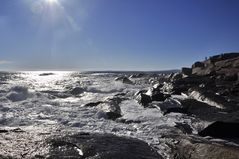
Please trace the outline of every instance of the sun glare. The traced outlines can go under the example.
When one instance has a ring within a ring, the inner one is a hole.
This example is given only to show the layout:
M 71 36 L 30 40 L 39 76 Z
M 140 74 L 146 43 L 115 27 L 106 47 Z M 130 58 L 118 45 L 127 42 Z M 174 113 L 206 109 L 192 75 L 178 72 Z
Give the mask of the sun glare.
M 53 4 L 53 3 L 57 3 L 58 0 L 46 0 L 46 2 Z

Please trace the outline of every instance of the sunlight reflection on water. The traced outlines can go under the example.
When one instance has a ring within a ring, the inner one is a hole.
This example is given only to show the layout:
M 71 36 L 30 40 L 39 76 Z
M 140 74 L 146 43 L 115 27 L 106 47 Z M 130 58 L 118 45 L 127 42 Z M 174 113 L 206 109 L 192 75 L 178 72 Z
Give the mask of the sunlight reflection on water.
M 25 80 L 25 82 L 31 85 L 32 84 L 34 84 L 33 88 L 40 91 L 45 90 L 50 90 L 48 89 L 55 90 L 61 90 L 63 89 L 63 85 L 59 84 L 57 84 L 58 81 L 62 81 L 67 79 L 73 72 L 67 71 L 26 71 L 28 72 L 23 72 L 23 74 L 21 75 Z

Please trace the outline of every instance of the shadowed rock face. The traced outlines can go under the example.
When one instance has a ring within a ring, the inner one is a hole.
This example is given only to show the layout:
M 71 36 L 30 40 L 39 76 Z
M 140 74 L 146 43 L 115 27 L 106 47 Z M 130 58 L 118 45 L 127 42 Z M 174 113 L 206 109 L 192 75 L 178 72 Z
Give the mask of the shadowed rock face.
M 139 93 L 139 95 L 137 95 L 136 100 L 145 107 L 147 107 L 147 105 L 151 102 L 152 102 L 151 98 L 149 98 L 151 97 L 143 93 Z
M 96 134 L 80 133 L 82 134 L 77 134 L 66 136 L 59 137 L 49 140 L 50 149 L 49 158 L 55 159 L 60 158 L 64 158 L 93 159 L 161 159 L 162 157 L 154 150 L 147 144 L 137 139 L 122 137 L 118 137 L 113 135 L 107 134 Z
M 221 138 L 234 139 L 236 138 L 237 140 L 239 137 L 239 123 L 225 122 L 219 121 L 217 121 L 213 123 L 200 132 L 199 131 L 199 135 L 205 137 L 205 136 L 209 136 L 217 138 Z

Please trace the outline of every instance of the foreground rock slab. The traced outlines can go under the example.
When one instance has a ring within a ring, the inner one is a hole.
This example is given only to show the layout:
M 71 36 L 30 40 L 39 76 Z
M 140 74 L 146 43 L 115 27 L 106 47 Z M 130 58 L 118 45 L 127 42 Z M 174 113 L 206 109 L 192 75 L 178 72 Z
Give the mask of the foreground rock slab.
M 162 157 L 151 147 L 146 143 L 138 139 L 126 137 L 121 137 L 111 134 L 90 133 L 80 132 L 76 133 L 71 131 L 67 132 L 44 133 L 20 132 L 18 133 L 10 131 L 5 131 L 0 134 L 1 141 L 0 144 L 0 159 L 11 159 L 26 158 L 31 159 L 35 158 L 48 159 L 162 159 Z
M 119 137 L 109 134 L 98 134 L 80 133 L 76 134 L 58 137 L 49 140 L 50 150 L 49 158 L 63 158 L 96 159 L 161 159 L 162 157 L 146 143 L 140 140 L 136 139 L 123 137 Z

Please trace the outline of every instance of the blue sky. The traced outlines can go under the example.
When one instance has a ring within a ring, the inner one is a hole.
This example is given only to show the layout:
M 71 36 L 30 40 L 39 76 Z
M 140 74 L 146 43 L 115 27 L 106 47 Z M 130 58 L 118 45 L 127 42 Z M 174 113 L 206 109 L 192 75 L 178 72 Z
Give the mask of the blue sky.
M 205 57 L 224 52 L 235 52 L 239 51 L 239 0 L 54 0 L 51 2 L 48 0 L 0 0 L 0 70 L 113 70 L 159 70 L 179 68 L 183 66 L 190 66 L 195 60 L 203 60 Z

